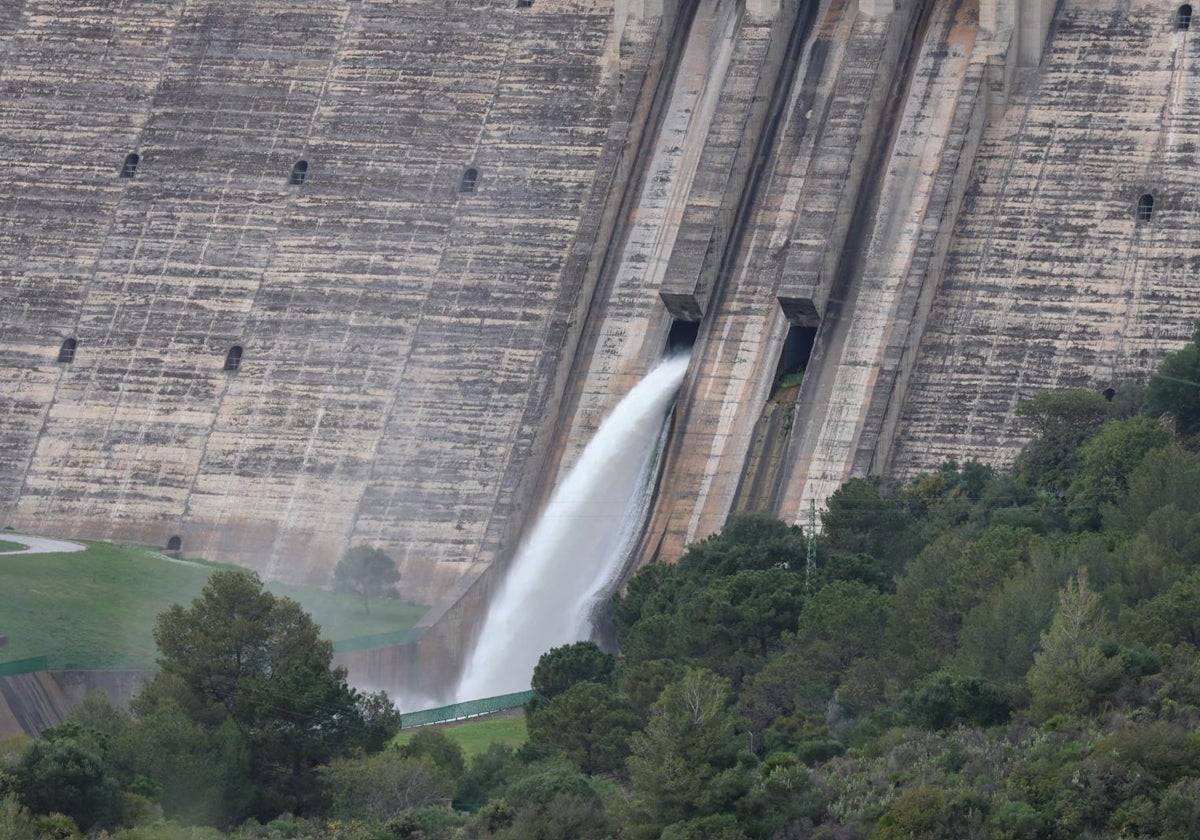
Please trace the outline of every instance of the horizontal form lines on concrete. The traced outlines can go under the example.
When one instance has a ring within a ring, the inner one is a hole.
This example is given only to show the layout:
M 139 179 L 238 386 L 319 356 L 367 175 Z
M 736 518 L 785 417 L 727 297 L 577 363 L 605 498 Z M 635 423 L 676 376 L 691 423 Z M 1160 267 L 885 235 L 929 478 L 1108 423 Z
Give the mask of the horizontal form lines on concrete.
M 86 96 L 60 98 L 61 116 L 41 132 L 42 146 L 62 151 L 21 182 L 44 225 L 19 262 L 43 284 L 79 260 L 98 266 L 86 304 L 78 296 L 88 273 L 63 284 L 64 315 L 81 306 L 86 345 L 99 355 L 73 372 L 46 439 L 115 444 L 113 459 L 76 457 L 59 477 L 44 476 L 58 507 L 103 519 L 104 502 L 137 501 L 142 480 L 161 498 L 193 476 L 186 516 L 224 530 L 212 548 L 271 545 L 278 532 L 240 513 L 231 500 L 253 498 L 267 516 L 280 512 L 293 526 L 345 533 L 390 412 L 404 413 L 409 393 L 430 393 L 409 433 L 419 442 L 446 433 L 452 444 L 422 462 L 458 479 L 465 496 L 439 509 L 429 542 L 453 512 L 456 556 L 469 556 L 497 493 L 495 475 L 479 474 L 477 463 L 507 449 L 520 458 L 523 423 L 549 322 L 561 309 L 553 297 L 607 133 L 612 98 L 602 94 L 598 63 L 609 36 L 603 3 L 592 17 L 539 14 L 546 34 L 523 34 L 529 22 L 466 4 L 367 4 L 343 23 L 343 4 L 248 4 L 222 15 L 226 2 L 168 6 L 169 16 L 183 14 L 165 72 L 152 63 L 125 74 L 121 81 L 146 79 L 139 107 L 150 109 L 148 125 L 98 153 L 89 149 L 135 105 L 127 97 L 96 117 L 96 135 L 63 143 Z M 75 255 L 52 266 L 34 260 L 52 238 L 47 181 L 63 184 L 63 218 L 75 222 Z M 81 230 L 72 208 L 83 173 L 121 210 L 99 208 L 94 229 Z M 437 505 L 443 489 L 406 486 L 404 458 L 377 479 L 386 493 L 408 493 L 417 505 Z M 483 413 L 488 450 L 461 451 L 468 425 L 450 427 L 440 412 Z M 465 310 L 481 315 L 454 355 L 435 351 L 449 323 Z M 137 178 L 123 191 L 103 191 L 129 147 L 144 154 Z M 458 173 L 474 160 L 487 175 L 467 206 L 456 195 Z M 233 341 L 244 341 L 248 355 L 237 377 L 220 381 L 221 356 Z M 127 505 L 117 516 L 176 515 L 181 502 L 174 496 L 164 505 Z M 301 154 L 313 167 L 301 194 L 287 189 L 288 172 Z M 490 43 L 510 50 L 511 62 L 479 61 L 473 50 Z M 37 114 L 32 102 L 14 130 L 28 136 Z M 171 444 L 194 460 L 180 466 L 165 456 Z M 402 540 L 391 517 L 371 527 Z M 22 290 L 24 310 L 46 305 Z M 131 423 L 136 434 L 128 443 L 116 423 Z M 70 415 L 96 417 L 71 429 Z M 38 419 L 32 417 L 23 440 L 30 441 Z M 104 75 L 79 54 L 88 74 Z
M 1198 64 L 1156 7 L 1098 10 L 1085 3 L 1068 1 L 1063 7 L 1030 99 L 1021 100 L 984 136 L 971 199 L 956 235 L 933 325 L 940 325 L 927 334 L 905 418 L 900 464 L 904 473 L 931 468 L 955 440 L 971 454 L 1003 464 L 1014 458 L 1025 438 L 995 441 L 994 429 L 1012 427 L 1015 404 L 1045 387 L 1087 387 L 1100 390 L 1124 377 L 1147 373 L 1162 356 L 1186 340 L 1200 306 L 1195 270 L 1200 249 L 1191 233 L 1200 222 L 1200 180 L 1195 163 L 1194 139 L 1200 129 L 1196 99 Z M 1152 222 L 1137 223 L 1137 197 L 1150 192 L 1156 198 Z M 971 366 L 960 375 L 957 364 Z

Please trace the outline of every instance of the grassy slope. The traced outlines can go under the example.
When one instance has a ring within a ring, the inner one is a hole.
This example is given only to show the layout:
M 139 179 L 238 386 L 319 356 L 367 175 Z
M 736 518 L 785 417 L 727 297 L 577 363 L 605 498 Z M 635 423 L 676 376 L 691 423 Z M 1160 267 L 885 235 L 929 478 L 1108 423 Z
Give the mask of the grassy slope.
M 0 556 L 0 634 L 8 636 L 7 646 L 0 648 L 0 662 L 42 655 L 73 660 L 118 656 L 131 657 L 140 664 L 151 665 L 156 655 L 151 632 L 157 614 L 173 603 L 188 604 L 197 596 L 215 566 L 171 560 L 147 548 L 91 542 L 89 551 L 76 553 Z M 364 616 L 360 600 L 350 595 L 305 588 L 272 584 L 267 588 L 300 601 L 322 627 L 325 637 L 334 640 L 402 629 L 415 624 L 426 607 L 389 601 L 373 601 L 370 616 Z
M 0 539 L 0 552 L 24 550 L 27 546 L 21 543 L 14 542 L 9 540 Z
M 441 731 L 460 744 L 467 759 L 485 751 L 490 743 L 500 743 L 518 747 L 526 741 L 527 733 L 524 716 L 490 717 L 482 720 L 470 720 L 444 726 Z M 395 737 L 395 745 L 405 745 L 416 730 L 407 730 Z

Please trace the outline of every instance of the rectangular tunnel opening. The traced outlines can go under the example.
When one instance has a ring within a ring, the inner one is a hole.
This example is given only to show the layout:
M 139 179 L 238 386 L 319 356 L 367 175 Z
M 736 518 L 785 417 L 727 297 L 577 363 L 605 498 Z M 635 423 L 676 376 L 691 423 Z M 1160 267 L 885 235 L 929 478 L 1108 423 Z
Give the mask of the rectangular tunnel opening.
M 798 386 L 801 382 L 811 356 L 817 331 L 817 327 L 791 325 L 785 338 L 775 376 L 776 390 Z
M 696 341 L 700 325 L 700 321 L 693 321 L 673 320 L 668 335 L 666 345 L 666 355 L 671 356 L 681 353 L 690 352 Z

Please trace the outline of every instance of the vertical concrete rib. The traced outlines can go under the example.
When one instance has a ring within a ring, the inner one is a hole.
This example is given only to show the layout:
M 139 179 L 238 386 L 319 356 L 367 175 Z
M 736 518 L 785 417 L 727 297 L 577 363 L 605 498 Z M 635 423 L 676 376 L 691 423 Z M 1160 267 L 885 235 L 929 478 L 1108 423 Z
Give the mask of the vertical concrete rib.
M 698 267 L 710 260 L 718 264 L 722 282 L 713 290 L 710 308 L 692 356 L 692 381 L 686 385 L 676 410 L 676 426 L 666 458 L 666 469 L 642 551 L 642 562 L 657 556 L 676 558 L 686 543 L 719 528 L 730 508 L 746 459 L 752 428 L 767 394 L 786 325 L 773 301 L 775 269 L 768 245 L 776 232 L 779 172 L 791 172 L 796 114 L 807 113 L 799 104 L 812 96 L 811 86 L 797 82 L 824 65 L 823 38 L 810 38 L 814 23 L 832 10 L 822 4 L 785 5 L 774 22 L 760 21 L 755 43 L 763 57 L 751 97 L 736 97 L 750 87 L 738 81 L 730 85 L 729 100 L 744 109 L 740 132 L 733 136 L 716 132 L 710 141 L 714 161 L 725 161 L 732 171 L 723 175 L 738 187 L 728 230 L 699 243 L 698 253 L 684 253 L 676 265 Z M 698 225 L 707 225 L 712 217 L 700 213 Z
M 920 262 L 924 251 L 931 247 L 941 214 L 930 209 L 955 169 L 939 167 L 956 140 L 956 116 L 973 106 L 979 90 L 979 75 L 964 101 L 963 90 L 977 36 L 976 12 L 963 2 L 942 2 L 936 8 L 920 52 L 882 184 L 878 207 L 868 240 L 858 240 L 864 250 L 860 270 L 852 280 L 822 349 L 825 363 L 801 388 L 796 431 L 779 509 L 781 514 L 797 521 L 813 500 L 820 506 L 848 476 L 866 471 L 858 456 L 860 448 L 874 449 L 894 383 L 888 371 L 895 371 L 904 342 L 913 340 L 909 333 L 926 274 Z
M 642 374 L 662 357 L 669 323 L 657 293 L 667 267 L 726 76 L 738 47 L 739 3 L 729 0 L 701 0 L 694 16 L 660 132 L 620 260 L 613 266 L 614 277 L 608 298 L 593 316 L 598 325 L 585 378 L 576 384 L 579 394 L 560 463 L 559 475 L 570 467 L 605 414 Z

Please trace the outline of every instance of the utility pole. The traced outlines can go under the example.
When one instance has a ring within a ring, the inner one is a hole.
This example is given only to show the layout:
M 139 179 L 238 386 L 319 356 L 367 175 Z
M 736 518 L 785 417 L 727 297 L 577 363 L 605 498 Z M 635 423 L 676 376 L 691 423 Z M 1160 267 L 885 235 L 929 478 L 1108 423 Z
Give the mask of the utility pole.
M 815 570 L 816 554 L 816 531 L 815 527 L 816 517 L 815 498 L 810 500 L 810 504 L 807 541 L 807 552 L 805 573 L 806 590 L 811 593 L 812 589 L 812 577 Z

